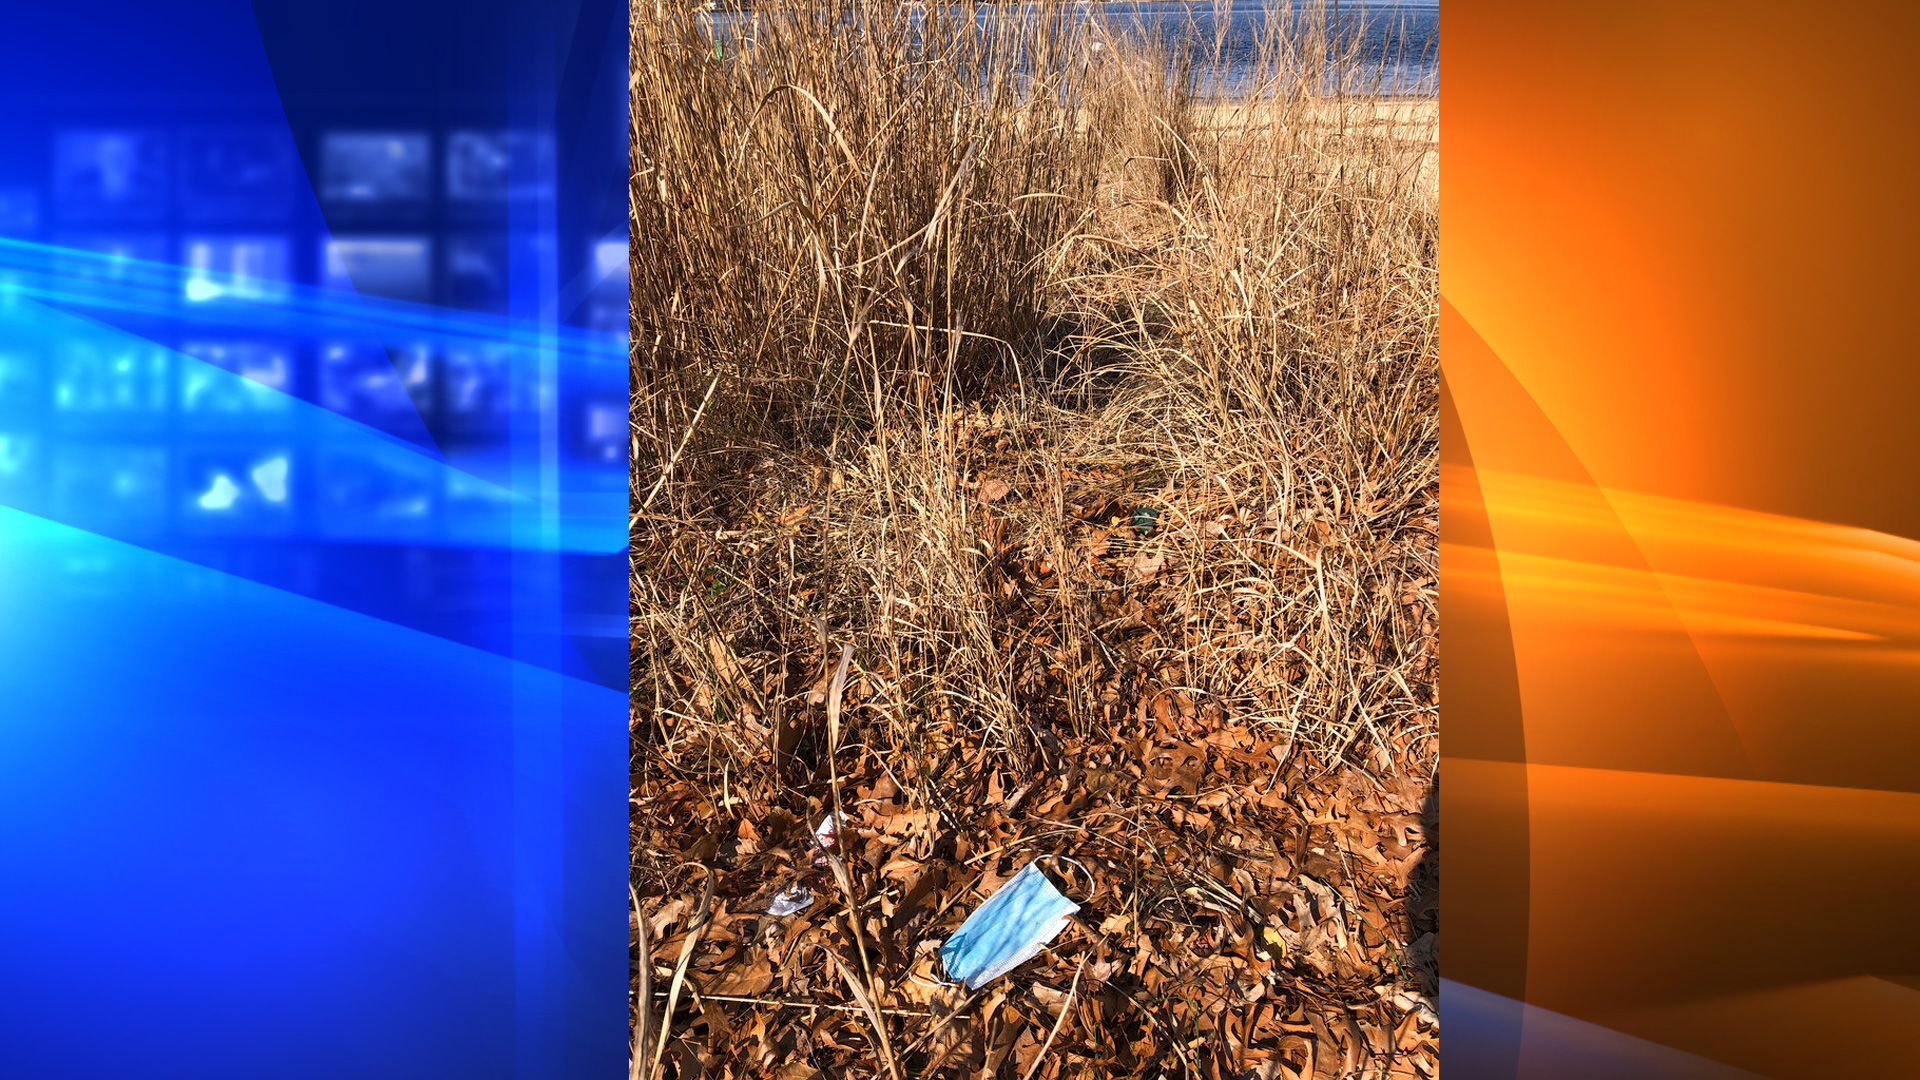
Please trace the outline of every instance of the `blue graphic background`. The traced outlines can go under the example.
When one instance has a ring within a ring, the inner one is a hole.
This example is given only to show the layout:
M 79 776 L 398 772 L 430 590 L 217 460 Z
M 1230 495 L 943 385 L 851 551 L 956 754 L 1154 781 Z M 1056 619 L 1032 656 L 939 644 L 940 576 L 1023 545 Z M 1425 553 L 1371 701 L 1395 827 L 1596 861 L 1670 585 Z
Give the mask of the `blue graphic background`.
M 203 0 L 194 4 L 12 5 L 0 44 L 0 868 L 0 1077 L 613 1076 L 625 1065 L 626 468 L 625 7 L 605 2 Z

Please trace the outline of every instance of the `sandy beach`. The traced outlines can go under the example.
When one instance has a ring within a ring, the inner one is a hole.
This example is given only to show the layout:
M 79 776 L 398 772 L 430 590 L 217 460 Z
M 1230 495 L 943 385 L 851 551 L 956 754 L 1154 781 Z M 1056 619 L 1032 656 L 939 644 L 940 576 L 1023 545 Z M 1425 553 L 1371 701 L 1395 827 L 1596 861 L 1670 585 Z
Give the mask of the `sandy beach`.
M 1417 162 L 1424 192 L 1436 200 L 1439 195 L 1440 101 L 1431 98 L 1315 104 L 1309 107 L 1309 114 L 1319 123 L 1338 130 L 1390 138 L 1405 150 L 1410 164 Z M 1274 106 L 1227 103 L 1195 106 L 1202 126 L 1219 131 L 1256 131 L 1271 122 Z

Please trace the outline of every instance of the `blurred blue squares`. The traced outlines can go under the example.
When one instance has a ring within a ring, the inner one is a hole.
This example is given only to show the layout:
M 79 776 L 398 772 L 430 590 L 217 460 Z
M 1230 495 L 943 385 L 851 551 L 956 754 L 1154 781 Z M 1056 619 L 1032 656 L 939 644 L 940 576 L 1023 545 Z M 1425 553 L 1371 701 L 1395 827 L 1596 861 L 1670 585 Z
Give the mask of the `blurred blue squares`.
M 397 204 L 424 203 L 430 195 L 431 151 L 429 134 L 422 132 L 331 132 L 322 136 L 321 197 L 329 202 L 374 207 L 391 207 Z
M 629 422 L 627 403 L 622 400 L 607 399 L 591 401 L 584 405 L 584 423 L 581 429 L 583 442 L 589 459 L 608 464 L 624 462 L 628 448 Z
M 554 193 L 554 139 L 550 133 L 531 131 L 495 131 L 456 130 L 447 135 L 446 194 L 451 201 L 462 204 L 502 203 L 519 199 L 551 198 Z
M 168 407 L 167 377 L 169 355 L 159 347 L 142 345 L 103 347 L 90 342 L 67 343 L 55 361 L 51 392 L 52 409 L 69 421 L 105 420 L 115 424 L 162 419 Z
M 184 297 L 190 301 L 206 301 L 226 296 L 252 300 L 280 298 L 285 295 L 290 268 L 289 244 L 285 237 L 278 236 L 195 235 L 182 238 L 181 259 L 187 270 L 184 282 Z
M 16 238 L 30 238 L 37 233 L 40 222 L 40 204 L 38 191 L 29 187 L 0 187 L 0 236 Z
M 171 253 L 168 235 L 156 232 L 116 232 L 108 233 L 63 234 L 56 237 L 55 243 L 59 248 L 106 257 L 102 259 L 87 259 L 56 255 L 56 260 L 61 270 L 74 276 L 97 281 L 118 282 L 129 280 L 138 275 L 138 263 L 158 264 L 167 261 Z
M 182 214 L 191 220 L 274 220 L 285 216 L 291 199 L 296 156 L 290 137 L 284 132 L 265 127 L 218 130 L 201 129 L 184 132 L 179 139 Z
M 43 411 L 47 400 L 47 386 L 45 376 L 45 365 L 38 355 L 26 351 L 9 350 L 0 352 L 0 423 L 15 422 L 27 417 L 36 416 Z
M 432 242 L 428 237 L 415 235 L 357 235 L 332 237 L 322 244 L 321 283 L 323 287 L 398 300 L 424 303 L 432 299 Z
M 167 141 L 162 132 L 137 130 L 69 130 L 55 135 L 52 183 L 60 213 L 68 219 L 130 221 L 159 219 L 167 213 L 169 192 L 169 165 Z
M 255 534 L 285 531 L 292 524 L 293 456 L 285 447 L 194 448 L 185 455 L 176 496 L 176 513 L 190 532 L 250 533 Z
M 120 532 L 149 531 L 165 525 L 168 499 L 167 453 L 161 445 L 84 443 L 58 445 L 51 464 L 52 508 L 58 519 L 85 528 Z
M 188 359 L 180 363 L 179 405 L 182 416 L 189 421 L 221 422 L 286 416 L 292 408 L 293 351 L 280 343 L 253 341 L 196 340 L 183 342 L 179 349 Z
M 623 232 L 612 234 L 596 242 L 593 248 L 593 259 L 594 271 L 598 280 L 603 283 L 617 283 L 621 291 L 625 291 L 629 265 L 629 241 Z
M 585 328 L 612 333 L 623 333 L 629 328 L 628 287 L 629 245 L 622 231 L 595 242 L 592 251 L 594 282 L 588 297 L 584 322 Z
M 0 500 L 12 505 L 30 505 L 40 502 L 45 470 L 46 442 L 39 432 L 0 425 Z
M 425 346 L 389 347 L 376 344 L 335 342 L 322 346 L 319 370 L 319 403 L 332 412 L 378 427 L 386 427 L 394 420 L 433 412 L 432 351 Z
M 508 368 L 509 349 L 499 345 L 460 345 L 448 349 L 443 359 L 443 403 L 450 430 L 469 435 L 491 434 L 503 430 L 513 405 Z
M 507 237 L 500 233 L 460 234 L 448 238 L 445 258 L 446 302 L 451 306 L 469 310 L 500 313 L 507 311 L 509 295 L 509 262 Z
M 317 523 L 320 533 L 345 539 L 391 543 L 428 540 L 437 534 L 440 465 L 420 456 L 334 450 L 322 454 L 317 483 Z

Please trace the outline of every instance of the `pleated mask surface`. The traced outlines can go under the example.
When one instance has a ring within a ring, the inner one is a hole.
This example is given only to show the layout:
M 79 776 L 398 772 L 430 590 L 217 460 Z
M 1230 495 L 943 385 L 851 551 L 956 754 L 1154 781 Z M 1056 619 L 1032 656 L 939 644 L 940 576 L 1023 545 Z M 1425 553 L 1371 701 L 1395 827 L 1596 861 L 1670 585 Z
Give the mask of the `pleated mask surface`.
M 1034 863 L 1029 863 L 979 907 L 941 947 L 941 960 L 950 978 L 961 981 L 971 991 L 1005 974 L 1032 957 L 1063 930 L 1079 906 L 1060 893 Z

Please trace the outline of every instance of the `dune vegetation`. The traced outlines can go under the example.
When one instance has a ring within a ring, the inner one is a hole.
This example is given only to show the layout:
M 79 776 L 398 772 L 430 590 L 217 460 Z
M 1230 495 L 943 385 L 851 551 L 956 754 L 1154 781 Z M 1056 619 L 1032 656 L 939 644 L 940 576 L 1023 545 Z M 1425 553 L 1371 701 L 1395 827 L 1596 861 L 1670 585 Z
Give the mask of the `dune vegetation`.
M 871 0 L 720 16 L 638 0 L 631 20 L 632 680 L 636 1077 L 1434 1076 L 1437 1052 L 1432 794 L 1437 748 L 1437 105 L 1385 99 L 1357 43 L 1317 6 L 1271 6 L 1250 55 L 1215 39 L 1153 40 L 1084 5 L 910 7 Z M 935 948 L 1014 871 L 1045 854 L 1056 885 L 1082 906 L 1069 929 L 1013 974 L 970 993 L 944 983 Z M 791 915 L 765 914 L 774 896 L 812 898 Z

